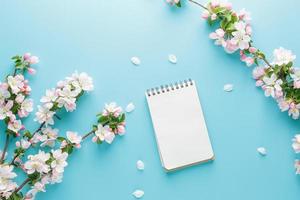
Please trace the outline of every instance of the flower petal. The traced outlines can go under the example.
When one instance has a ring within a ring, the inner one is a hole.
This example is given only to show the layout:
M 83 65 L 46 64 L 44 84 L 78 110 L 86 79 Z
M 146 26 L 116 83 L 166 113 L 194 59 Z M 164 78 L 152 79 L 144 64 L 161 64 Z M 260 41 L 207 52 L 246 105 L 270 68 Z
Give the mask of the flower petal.
M 170 62 L 173 64 L 176 64 L 177 62 L 177 58 L 174 54 L 170 54 L 168 57 Z
M 132 112 L 135 108 L 135 106 L 132 102 L 130 103 L 126 106 L 125 112 L 126 111 L 128 113 Z
M 145 191 L 141 190 L 137 189 L 139 190 L 135 190 L 132 194 L 134 197 L 138 199 L 143 197 L 144 196 L 144 192 Z
M 143 161 L 139 160 L 138 160 L 136 164 L 137 169 L 142 171 L 143 169 L 144 171 L 145 166 Z
M 233 85 L 231 84 L 225 84 L 223 88 L 225 90 L 223 91 L 230 92 L 233 90 Z
M 137 57 L 135 56 L 131 58 L 131 62 L 135 65 L 140 65 L 141 64 L 141 60 Z
M 265 148 L 263 147 L 258 147 L 257 150 L 259 153 L 260 154 L 263 156 L 267 155 L 267 152 Z

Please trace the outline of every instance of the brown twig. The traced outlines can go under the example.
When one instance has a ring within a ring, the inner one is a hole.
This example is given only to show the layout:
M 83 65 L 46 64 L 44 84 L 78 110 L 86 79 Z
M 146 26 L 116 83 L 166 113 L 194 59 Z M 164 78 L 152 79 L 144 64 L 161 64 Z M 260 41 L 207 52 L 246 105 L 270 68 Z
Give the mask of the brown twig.
M 96 131 L 93 130 L 85 134 L 82 138 L 82 140 L 86 139 L 88 137 Z
M 206 10 L 208 10 L 208 8 L 207 8 L 203 5 L 198 2 L 197 2 L 193 0 L 189 0 L 190 2 L 195 4 L 201 7 Z
M 4 161 L 5 155 L 8 148 L 9 140 L 9 135 L 7 132 L 6 137 L 6 139 L 4 148 L 1 156 L 0 163 L 1 165 Z
M 273 67 L 272 66 L 267 60 L 264 56 L 262 59 L 269 67 Z
M 18 193 L 30 180 L 30 178 L 28 178 L 13 192 Z
M 44 121 L 39 127 L 32 135 L 33 138 L 34 136 L 34 135 L 40 131 L 42 131 L 40 130 L 44 127 L 45 123 Z

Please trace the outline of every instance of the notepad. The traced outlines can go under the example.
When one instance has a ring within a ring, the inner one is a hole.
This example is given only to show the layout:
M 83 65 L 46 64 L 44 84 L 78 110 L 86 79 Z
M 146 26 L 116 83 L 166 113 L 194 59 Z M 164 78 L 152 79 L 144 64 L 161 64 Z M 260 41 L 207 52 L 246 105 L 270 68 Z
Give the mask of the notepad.
M 195 82 L 190 79 L 172 84 L 165 85 L 149 89 L 145 93 L 153 125 L 161 162 L 163 167 L 167 172 L 215 159 L 214 155 L 201 106 Z

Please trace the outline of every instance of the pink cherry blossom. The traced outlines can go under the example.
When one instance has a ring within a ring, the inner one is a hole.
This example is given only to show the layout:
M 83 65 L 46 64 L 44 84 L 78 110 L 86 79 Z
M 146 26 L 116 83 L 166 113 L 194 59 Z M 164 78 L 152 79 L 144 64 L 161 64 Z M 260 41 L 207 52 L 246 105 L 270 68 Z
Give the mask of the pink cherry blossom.
M 265 68 L 260 66 L 261 67 L 255 67 L 252 72 L 252 74 L 253 78 L 257 80 L 258 79 L 265 75 Z
M 281 111 L 283 112 L 288 110 L 289 108 L 289 103 L 286 101 L 282 99 L 281 98 L 278 102 L 278 105 Z
M 226 47 L 224 47 L 226 52 L 231 54 L 232 53 L 233 53 L 238 50 L 238 47 L 235 43 L 234 44 L 232 40 L 227 40 L 225 46 Z
M 223 47 L 226 46 L 226 41 L 225 43 L 224 37 L 225 33 L 223 29 L 220 28 L 218 29 L 214 32 L 210 33 L 209 37 L 210 39 L 214 39 L 215 40 L 215 44 L 218 45 L 222 45 Z
M 27 61 L 30 59 L 31 55 L 31 53 L 25 53 L 23 56 L 24 60 Z
M 250 47 L 249 50 L 250 53 L 254 53 L 258 50 L 254 47 Z
M 213 21 L 217 19 L 217 16 L 214 12 L 211 16 L 211 20 Z
M 30 67 L 27 69 L 29 74 L 33 75 L 36 74 L 36 70 L 33 68 Z
M 212 0 L 210 4 L 212 8 L 215 8 L 219 6 L 220 4 L 221 3 L 217 0 Z
M 205 10 L 201 13 L 203 14 L 200 16 L 204 19 L 208 19 L 208 18 L 210 15 L 209 11 Z
M 299 89 L 300 87 L 300 80 L 296 81 L 294 81 L 293 86 L 295 88 Z
M 261 80 L 257 80 L 256 83 L 257 88 L 258 87 L 263 86 L 264 82 Z

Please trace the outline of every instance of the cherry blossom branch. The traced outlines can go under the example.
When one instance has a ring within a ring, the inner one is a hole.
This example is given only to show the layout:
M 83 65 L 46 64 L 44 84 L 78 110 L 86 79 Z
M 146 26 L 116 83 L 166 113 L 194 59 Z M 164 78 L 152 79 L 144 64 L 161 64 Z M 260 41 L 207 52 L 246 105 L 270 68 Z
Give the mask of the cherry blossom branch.
M 278 106 L 282 112 L 287 111 L 289 116 L 297 120 L 300 116 L 300 69 L 294 66 L 294 61 L 296 57 L 291 50 L 288 50 L 282 47 L 278 48 L 273 51 L 273 58 L 272 63 L 268 61 L 264 53 L 253 45 L 252 34 L 251 18 L 250 13 L 243 9 L 238 12 L 232 9 L 232 4 L 226 1 L 222 2 L 218 0 L 212 0 L 204 6 L 201 4 L 193 0 L 188 1 L 203 8 L 202 18 L 206 20 L 210 26 L 216 28 L 214 32 L 210 33 L 209 38 L 214 40 L 214 44 L 222 47 L 227 53 L 232 54 L 239 52 L 240 56 L 240 60 L 250 67 L 254 64 L 256 65 L 252 72 L 252 76 L 256 81 L 256 86 L 261 88 L 263 90 L 266 97 L 272 97 L 277 102 Z M 296 153 L 300 153 L 300 133 L 293 138 L 293 148 Z M 172 6 L 181 7 L 181 0 L 165 0 Z M 295 161 L 296 174 L 300 174 L 300 160 Z
M 105 108 L 102 113 L 98 115 L 98 121 L 97 125 L 93 125 L 93 127 L 91 131 L 81 136 L 74 132 L 66 132 L 67 138 L 62 137 L 58 137 L 57 140 L 61 142 L 60 148 L 56 150 L 52 149 L 51 153 L 40 152 L 36 155 L 30 155 L 29 160 L 24 163 L 24 171 L 28 173 L 28 178 L 13 192 L 17 195 L 21 196 L 23 195 L 18 193 L 25 185 L 31 181 L 35 183 L 30 191 L 26 195 L 26 197 L 34 197 L 38 191 L 44 191 L 46 184 L 53 183 L 51 184 L 61 182 L 62 174 L 64 170 L 62 169 L 67 165 L 66 161 L 69 155 L 72 154 L 74 148 L 81 148 L 81 144 L 83 140 L 84 140 L 93 134 L 95 134 L 92 140 L 94 142 L 100 144 L 104 141 L 110 144 L 113 142 L 115 135 L 123 135 L 125 131 L 125 115 L 120 107 L 118 107 L 114 102 L 105 106 Z M 56 163 L 55 165 L 51 165 L 52 161 Z M 34 167 L 38 163 L 39 167 Z M 42 169 L 45 169 L 45 171 L 38 171 Z M 40 163 L 43 159 L 44 163 Z M 32 160 L 34 163 L 30 164 Z
M 113 103 L 106 105 L 102 113 L 98 115 L 97 124 L 93 126 L 91 131 L 81 136 L 74 132 L 68 131 L 65 137 L 58 137 L 58 130 L 52 127 L 54 124 L 54 118 L 61 119 L 56 113 L 63 108 L 68 112 L 73 112 L 76 108 L 77 100 L 86 92 L 92 91 L 94 89 L 92 78 L 85 73 L 80 73 L 76 72 L 62 81 L 58 82 L 56 88 L 47 90 L 45 95 L 41 99 L 42 105 L 38 106 L 35 120 L 41 125 L 32 133 L 24 128 L 20 118 L 27 117 L 33 109 L 32 100 L 25 99 L 29 94 L 31 89 L 23 75 L 26 70 L 31 73 L 34 71 L 30 65 L 38 62 L 37 57 L 26 54 L 22 56 L 17 56 L 13 57 L 15 64 L 13 75 L 8 75 L 4 83 L 0 83 L 0 119 L 4 120 L 7 125 L 6 140 L 3 153 L 0 158 L 0 171 L 6 176 L 1 178 L 1 186 L 0 199 L 12 199 L 16 200 L 27 199 L 34 199 L 36 194 L 41 191 L 45 191 L 45 185 L 59 183 L 62 181 L 64 169 L 67 165 L 67 158 L 72 153 L 74 148 L 80 148 L 82 141 L 93 135 L 92 141 L 98 144 L 105 142 L 111 145 L 116 135 L 123 135 L 125 131 L 125 115 L 120 107 Z M 4 163 L 5 157 L 9 143 L 10 135 L 21 138 L 16 143 L 13 160 L 9 163 Z M 18 186 L 14 179 L 17 175 L 14 171 L 15 167 L 20 168 L 27 174 L 27 178 Z M 26 154 L 33 146 L 37 147 L 38 153 L 32 155 L 28 155 L 27 160 L 23 161 L 17 158 Z M 31 188 L 24 196 L 21 190 L 29 183 Z M 57 142 L 60 142 L 60 147 L 56 150 Z M 50 152 L 46 147 L 50 147 Z
M 10 134 L 6 133 L 6 138 L 4 148 L 2 152 L 1 159 L 0 160 L 0 164 L 3 164 L 6 152 L 7 152 L 9 141 L 9 135 Z

